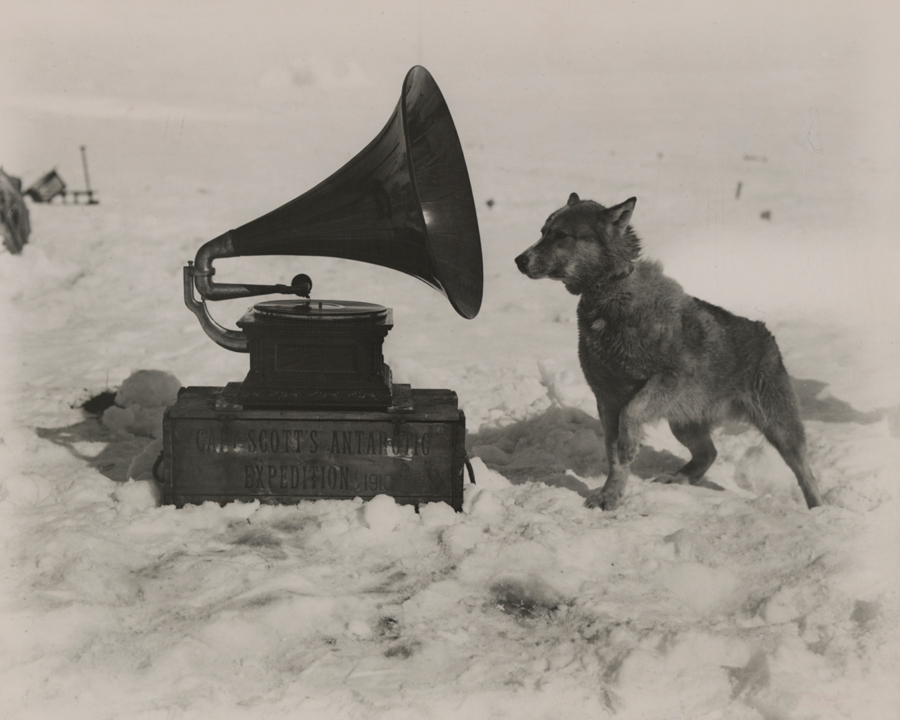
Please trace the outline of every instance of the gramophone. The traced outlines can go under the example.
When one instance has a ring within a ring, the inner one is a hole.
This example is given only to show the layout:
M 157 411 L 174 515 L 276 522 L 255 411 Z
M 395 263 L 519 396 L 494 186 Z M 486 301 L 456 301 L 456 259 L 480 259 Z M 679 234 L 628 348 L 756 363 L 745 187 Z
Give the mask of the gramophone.
M 453 390 L 417 389 L 393 382 L 381 348 L 393 324 L 391 309 L 367 302 L 312 298 L 312 279 L 298 273 L 288 286 L 214 282 L 215 259 L 262 255 L 326 256 L 373 263 L 414 276 L 441 292 L 460 315 L 471 320 L 480 310 L 483 286 L 482 256 L 474 202 L 461 146 L 445 100 L 429 72 L 418 65 L 407 73 L 398 104 L 384 128 L 359 154 L 317 186 L 282 206 L 204 244 L 183 270 L 185 302 L 211 340 L 230 351 L 250 353 L 250 369 L 244 380 L 221 387 L 184 387 L 164 418 L 164 452 L 163 501 L 170 504 L 256 500 L 269 503 L 295 503 L 305 499 L 393 496 L 397 502 L 413 504 L 442 501 L 461 509 L 465 452 L 465 419 Z M 256 303 L 237 323 L 239 330 L 223 328 L 210 314 L 206 301 L 262 296 L 281 293 L 291 298 Z

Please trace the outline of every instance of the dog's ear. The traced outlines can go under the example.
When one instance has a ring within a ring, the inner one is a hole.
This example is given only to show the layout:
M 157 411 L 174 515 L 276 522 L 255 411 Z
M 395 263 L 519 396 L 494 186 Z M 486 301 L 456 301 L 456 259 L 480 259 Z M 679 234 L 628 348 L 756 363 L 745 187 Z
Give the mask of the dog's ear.
M 580 197 L 574 192 L 570 194 L 570 195 L 567 202 L 567 205 L 571 205 L 575 203 L 580 202 Z
M 629 224 L 636 202 L 636 198 L 632 197 L 622 203 L 611 208 L 607 212 L 607 221 L 617 230 L 622 231 Z

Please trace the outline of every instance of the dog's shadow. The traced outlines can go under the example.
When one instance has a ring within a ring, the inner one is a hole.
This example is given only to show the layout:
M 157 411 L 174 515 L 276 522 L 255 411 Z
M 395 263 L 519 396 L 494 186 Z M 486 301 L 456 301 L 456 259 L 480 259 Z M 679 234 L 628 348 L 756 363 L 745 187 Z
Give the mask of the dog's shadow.
M 491 428 L 468 434 L 466 444 L 468 455 L 481 458 L 488 467 L 498 472 L 516 485 L 532 481 L 569 489 L 585 497 L 592 491 L 578 476 L 605 479 L 608 469 L 603 440 L 603 429 L 599 420 L 576 408 L 554 406 L 537 416 L 499 428 Z M 892 419 L 891 411 L 879 410 L 866 413 L 858 411 L 844 401 L 823 394 L 826 384 L 818 380 L 791 379 L 800 405 L 801 417 L 805 420 L 825 422 L 868 424 L 876 422 L 886 416 Z M 632 473 L 646 480 L 673 473 L 683 466 L 690 454 L 685 448 L 683 457 L 644 445 L 630 468 Z M 740 434 L 750 427 L 742 423 L 728 423 L 724 428 L 725 433 Z M 721 491 L 722 486 L 702 480 L 698 485 Z M 900 417 L 896 408 L 893 413 Z
M 608 467 L 603 444 L 603 430 L 599 420 L 578 409 L 556 406 L 536 416 L 501 428 L 484 429 L 468 435 L 466 444 L 469 455 L 481 458 L 488 468 L 495 470 L 515 484 L 536 481 L 547 485 L 566 488 L 586 497 L 592 489 L 578 477 L 605 477 Z M 687 461 L 667 451 L 660 451 L 644 445 L 631 466 L 631 472 L 645 480 L 676 471 Z

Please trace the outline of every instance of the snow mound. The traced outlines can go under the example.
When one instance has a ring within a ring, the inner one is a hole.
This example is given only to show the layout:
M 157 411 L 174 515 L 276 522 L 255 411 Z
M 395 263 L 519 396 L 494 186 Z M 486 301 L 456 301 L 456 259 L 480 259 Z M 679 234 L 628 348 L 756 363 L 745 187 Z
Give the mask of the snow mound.
M 113 497 L 118 503 L 118 508 L 121 513 L 130 514 L 141 512 L 159 505 L 161 500 L 161 491 L 158 485 L 152 480 L 136 481 L 130 478 L 127 482 L 117 485 L 113 493 Z
M 128 377 L 122 384 L 116 396 L 116 403 L 121 407 L 129 407 L 136 405 L 146 408 L 166 407 L 173 404 L 176 400 L 181 384 L 171 372 L 158 370 L 138 370 Z
M 385 534 L 393 532 L 408 515 L 413 512 L 413 508 L 398 505 L 392 497 L 387 495 L 377 495 L 363 505 L 362 514 L 363 524 L 377 534 Z
M 131 434 L 157 438 L 162 437 L 162 421 L 165 410 L 175 402 L 181 385 L 177 378 L 170 372 L 157 370 L 139 370 L 130 375 L 123 383 L 116 395 L 115 404 L 104 411 L 102 418 L 103 425 L 115 432 L 126 432 Z

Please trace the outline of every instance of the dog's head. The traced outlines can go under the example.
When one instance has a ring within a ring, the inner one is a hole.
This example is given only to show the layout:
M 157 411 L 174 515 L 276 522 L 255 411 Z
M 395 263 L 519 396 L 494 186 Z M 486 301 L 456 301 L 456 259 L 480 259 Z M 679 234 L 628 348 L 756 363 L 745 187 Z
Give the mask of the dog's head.
M 540 240 L 515 259 L 518 269 L 532 279 L 549 278 L 562 281 L 571 293 L 580 295 L 590 284 L 627 277 L 634 268 L 633 264 L 640 252 L 640 242 L 628 224 L 636 202 L 634 197 L 609 209 L 591 200 L 583 201 L 573 192 L 566 205 L 550 215 L 543 227 Z

